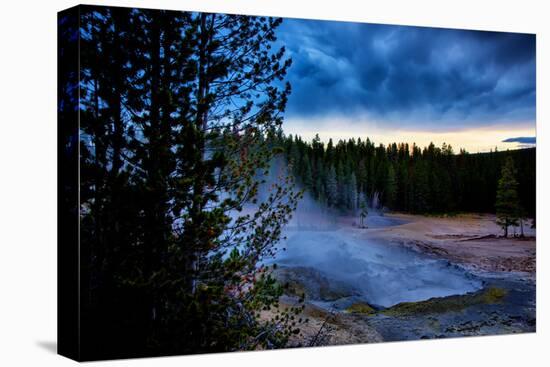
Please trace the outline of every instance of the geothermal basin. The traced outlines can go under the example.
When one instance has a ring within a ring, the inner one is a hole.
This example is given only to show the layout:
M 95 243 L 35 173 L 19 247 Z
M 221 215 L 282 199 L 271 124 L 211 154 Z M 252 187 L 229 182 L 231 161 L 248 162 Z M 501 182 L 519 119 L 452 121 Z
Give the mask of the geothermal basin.
M 433 258 L 429 256 L 395 244 L 382 243 L 362 238 L 360 230 L 338 229 L 330 230 L 292 229 L 286 232 L 287 240 L 283 242 L 284 251 L 279 251 L 273 262 L 283 267 L 314 269 L 331 283 L 340 284 L 353 291 L 353 299 L 367 302 L 372 306 L 386 308 L 402 302 L 415 302 L 437 297 L 460 295 L 479 290 L 483 287 L 482 281 L 459 267 L 445 260 Z

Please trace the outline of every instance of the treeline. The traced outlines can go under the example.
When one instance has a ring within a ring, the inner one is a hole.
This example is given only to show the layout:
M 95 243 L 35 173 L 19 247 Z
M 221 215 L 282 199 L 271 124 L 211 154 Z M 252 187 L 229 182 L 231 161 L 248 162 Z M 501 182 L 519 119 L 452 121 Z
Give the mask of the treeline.
M 501 175 L 501 167 L 507 157 L 512 157 L 517 169 L 518 191 L 521 205 L 529 217 L 535 217 L 535 148 L 506 151 L 493 151 L 486 153 L 470 154 L 463 150 L 455 154 L 452 147 L 444 143 L 440 148 L 432 144 L 423 148 L 405 143 L 385 145 L 376 145 L 369 140 L 351 139 L 334 143 L 332 139 L 325 145 L 317 136 L 311 141 L 304 141 L 298 136 L 279 134 L 277 138 L 292 166 L 292 171 L 307 192 L 320 202 L 343 211 L 352 211 L 364 205 L 413 213 L 495 212 L 495 205 L 498 181 Z

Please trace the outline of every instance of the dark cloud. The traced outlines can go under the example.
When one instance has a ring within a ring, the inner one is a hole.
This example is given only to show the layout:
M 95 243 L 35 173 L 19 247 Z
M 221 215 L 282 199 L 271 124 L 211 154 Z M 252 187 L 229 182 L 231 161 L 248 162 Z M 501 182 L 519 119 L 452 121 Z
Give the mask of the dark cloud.
M 446 126 L 453 127 L 485 124 L 533 121 L 535 117 L 535 35 L 367 24 L 340 22 L 286 19 L 279 31 L 279 42 L 286 46 L 294 62 L 288 75 L 293 88 L 289 102 L 287 116 L 304 118 L 324 116 L 330 114 L 350 116 L 365 115 L 383 120 L 415 125 L 422 123 L 434 127 Z
M 513 138 L 509 138 L 502 141 L 503 142 L 508 143 L 512 143 L 531 144 L 536 144 L 536 137 L 515 137 Z

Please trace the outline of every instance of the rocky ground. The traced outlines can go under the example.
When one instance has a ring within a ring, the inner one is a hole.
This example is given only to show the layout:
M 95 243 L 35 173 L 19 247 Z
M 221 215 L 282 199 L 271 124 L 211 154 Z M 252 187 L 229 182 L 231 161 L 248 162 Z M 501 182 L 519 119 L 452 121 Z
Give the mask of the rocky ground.
M 305 308 L 299 317 L 307 321 L 300 325 L 301 334 L 291 337 L 290 346 L 307 346 L 340 345 L 363 343 L 371 343 L 384 341 L 382 337 L 376 329 L 363 322 L 364 316 L 359 314 L 331 311 L 317 305 L 313 302 L 306 301 Z M 291 305 L 295 305 L 298 299 L 297 297 L 284 295 L 280 301 L 283 308 Z
M 414 302 L 404 302 L 387 308 L 371 305 L 363 301 L 358 301 L 357 291 L 348 285 L 328 279 L 326 275 L 310 267 L 280 267 L 274 274 L 285 287 L 285 295 L 281 300 L 282 307 L 295 303 L 301 295 L 305 295 L 306 306 L 301 317 L 309 319 L 308 323 L 302 326 L 302 333 L 292 340 L 293 345 L 329 345 L 468 336 L 534 332 L 536 328 L 535 295 L 535 265 L 536 251 L 534 230 L 525 226 L 525 238 L 498 238 L 499 229 L 491 216 L 463 215 L 455 217 L 443 218 L 393 214 L 371 219 L 368 229 L 357 228 L 353 218 L 340 218 L 337 224 L 340 229 L 352 231 L 354 236 L 390 246 L 405 246 L 428 256 L 448 260 L 452 265 L 466 268 L 468 273 L 482 281 L 483 288 L 475 292 Z

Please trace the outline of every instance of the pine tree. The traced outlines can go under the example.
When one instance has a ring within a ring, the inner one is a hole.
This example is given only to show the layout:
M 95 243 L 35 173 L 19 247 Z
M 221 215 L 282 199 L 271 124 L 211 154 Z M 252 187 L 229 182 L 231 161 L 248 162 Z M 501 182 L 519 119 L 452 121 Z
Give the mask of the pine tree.
M 356 177 L 354 173 L 351 173 L 348 186 L 348 208 L 354 213 L 357 208 L 357 199 L 358 201 L 357 192 L 357 182 Z
M 366 161 L 367 160 L 363 159 L 358 163 L 357 172 L 357 183 L 359 188 L 360 186 L 360 191 L 367 193 L 368 191 L 367 182 L 368 184 L 367 172 Z
M 397 180 L 397 190 L 395 203 L 395 207 L 400 210 L 406 210 L 409 206 L 408 193 L 407 189 L 409 185 L 409 179 L 407 167 L 408 162 L 404 160 L 398 163 Z
M 344 210 L 346 209 L 348 202 L 348 194 L 349 192 L 347 187 L 348 185 L 348 178 L 346 175 L 344 165 L 341 159 L 339 159 L 336 168 L 336 178 L 338 183 L 337 190 L 337 207 L 338 207 Z
M 359 214 L 360 218 L 360 227 L 362 228 L 366 228 L 366 224 L 365 223 L 368 213 L 368 206 L 366 196 L 364 192 L 360 192 L 358 199 L 360 212 Z
M 420 161 L 415 164 L 412 179 L 410 198 L 411 202 L 411 206 L 413 213 L 421 213 L 430 212 L 429 190 L 430 191 L 429 187 L 428 174 L 426 164 L 426 162 Z
M 292 144 L 290 152 L 289 163 L 290 163 L 295 177 L 301 177 L 302 171 L 301 169 L 302 165 L 302 159 L 301 155 L 297 141 L 298 137 L 296 135 L 296 141 Z
M 504 232 L 504 237 L 508 237 L 508 227 L 517 225 L 518 218 L 520 207 L 517 189 L 518 189 L 518 184 L 516 178 L 516 173 L 513 157 L 507 157 L 501 171 L 501 176 L 498 182 L 495 207 L 497 216 L 497 224 L 501 226 Z
M 385 203 L 389 208 L 393 208 L 397 192 L 397 183 L 396 179 L 395 170 L 393 167 L 393 164 L 388 164 L 388 171 L 386 180 L 385 195 Z
M 338 203 L 338 184 L 336 175 L 336 171 L 333 165 L 331 165 L 328 171 L 326 178 L 326 194 L 328 205 L 335 208 Z
M 283 82 L 291 60 L 285 58 L 285 50 L 272 48 L 281 19 L 213 14 L 118 8 L 83 7 L 80 31 L 83 39 L 81 80 L 82 212 L 82 246 L 87 265 L 83 272 L 84 326 L 95 346 L 102 357 L 124 356 L 128 351 L 138 349 L 145 354 L 207 352 L 282 346 L 296 328 L 284 314 L 276 321 L 260 320 L 258 312 L 275 304 L 281 293 L 280 288 L 259 260 L 272 255 L 282 230 L 296 206 L 299 194 L 292 190 L 292 177 L 283 177 L 273 185 L 269 195 L 258 202 L 261 172 L 265 175 L 276 152 L 266 137 L 275 136 L 280 128 L 290 85 Z M 242 208 L 249 203 L 258 203 L 252 219 Z
M 322 161 L 322 159 L 317 159 L 316 163 L 315 184 L 315 192 L 316 196 L 319 201 L 324 203 L 326 199 L 324 184 L 326 179 L 325 176 L 325 172 L 324 167 Z
M 304 189 L 305 189 L 311 193 L 313 193 L 314 189 L 314 184 L 311 165 L 308 155 L 304 156 L 302 160 L 303 174 L 301 175 L 303 182 Z

